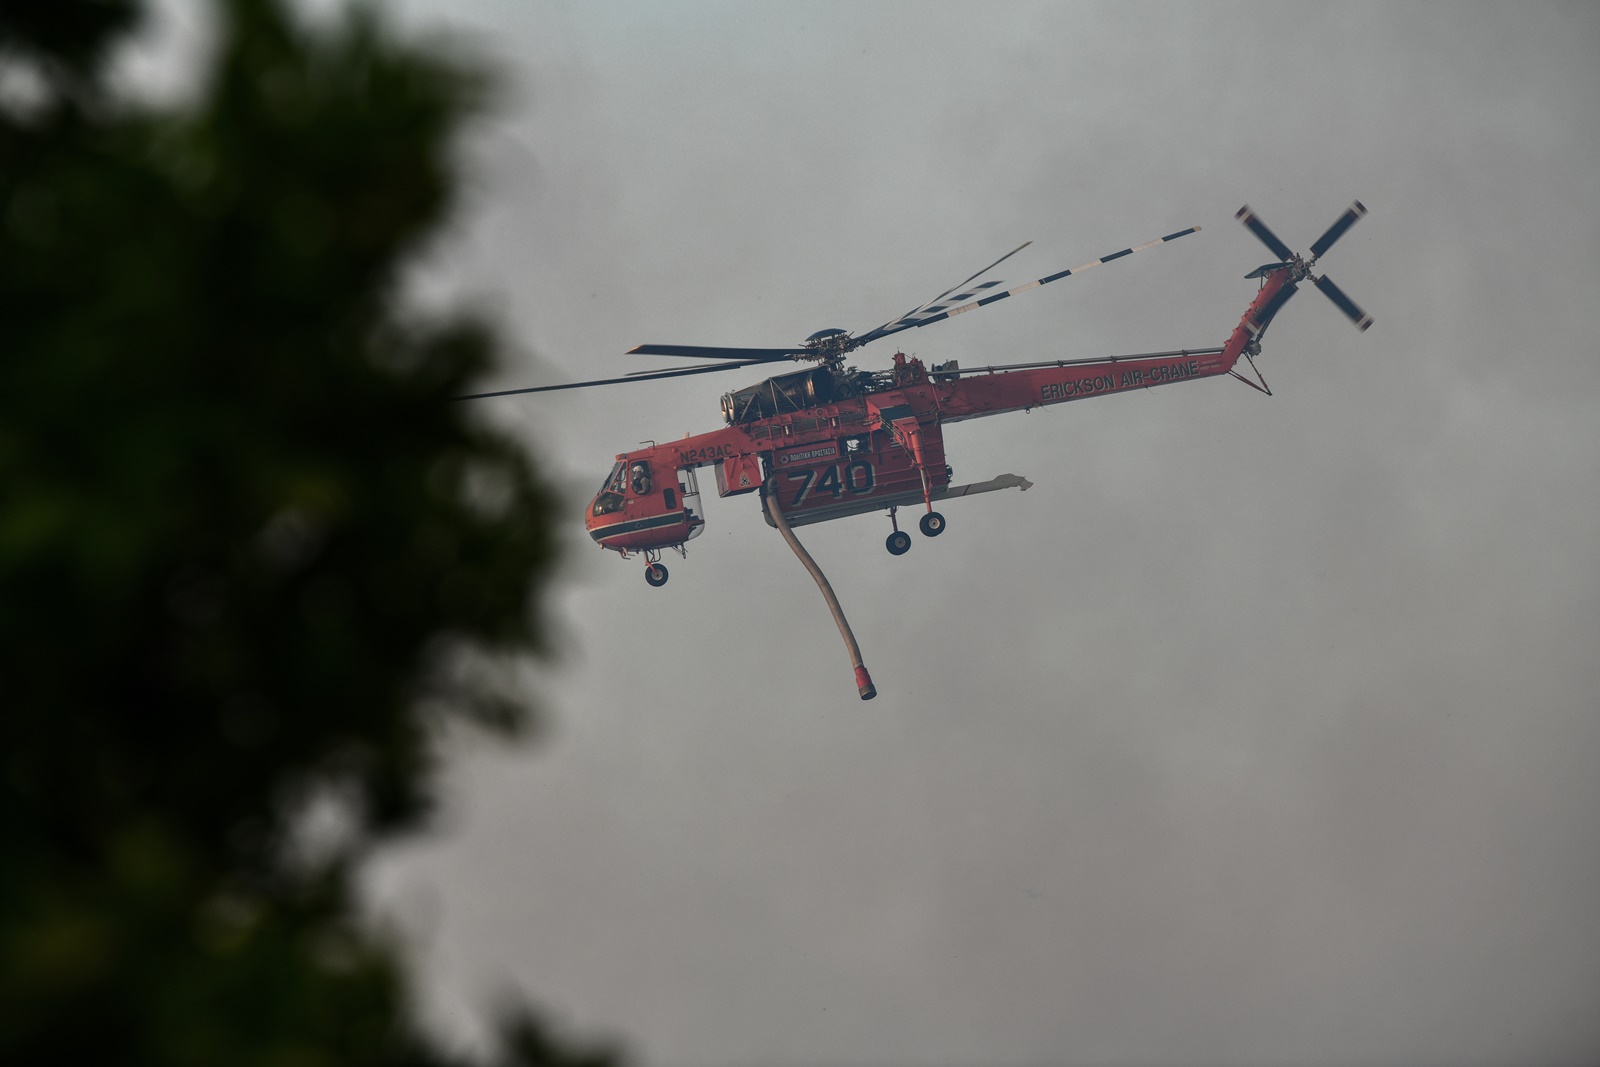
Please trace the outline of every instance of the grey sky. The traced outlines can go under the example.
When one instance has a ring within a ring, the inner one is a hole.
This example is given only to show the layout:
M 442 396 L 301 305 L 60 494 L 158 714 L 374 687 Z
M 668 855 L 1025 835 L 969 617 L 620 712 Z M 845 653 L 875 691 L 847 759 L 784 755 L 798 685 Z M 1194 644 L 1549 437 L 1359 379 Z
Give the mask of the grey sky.
M 862 705 L 821 598 L 750 498 L 707 499 L 709 528 L 661 591 L 585 540 L 574 501 L 571 574 L 550 607 L 563 632 L 560 663 L 527 676 L 551 723 L 544 745 L 509 751 L 458 745 L 439 834 L 378 864 L 373 896 L 413 932 L 440 1025 L 465 1036 L 498 990 L 518 988 L 580 1031 L 618 1034 L 647 1064 L 1592 1063 L 1600 1054 L 1600 681 L 1596 487 L 1600 482 L 1600 334 L 1591 305 L 1600 250 L 1600 10 L 1591 5 L 564 4 L 417 0 L 400 6 L 408 26 L 451 29 L 498 58 L 512 81 L 505 108 L 475 145 L 474 210 L 427 280 L 495 310 L 526 357 L 496 385 L 544 384 L 652 366 L 622 352 L 640 342 L 784 345 L 826 326 L 863 330 L 936 293 L 1026 238 L 1036 243 L 998 272 L 1013 283 L 1196 223 L 1203 233 L 900 340 L 922 359 L 988 363 L 1222 344 L 1255 290 L 1241 275 L 1271 257 L 1231 216 L 1247 201 L 1289 245 L 1302 250 L 1356 197 L 1372 210 L 1322 264 L 1377 320 L 1365 336 L 1309 289 L 1278 317 L 1261 364 L 1276 398 L 1215 380 L 951 427 L 946 440 L 960 481 L 1023 473 L 1035 488 L 950 505 L 946 535 L 889 558 L 880 516 L 799 531 L 838 589 L 882 695 Z M 487 403 L 485 415 L 517 428 L 564 482 L 592 490 L 617 450 L 718 426 L 718 395 L 758 376 L 734 374 Z M 863 367 L 887 363 L 886 341 L 861 352 Z

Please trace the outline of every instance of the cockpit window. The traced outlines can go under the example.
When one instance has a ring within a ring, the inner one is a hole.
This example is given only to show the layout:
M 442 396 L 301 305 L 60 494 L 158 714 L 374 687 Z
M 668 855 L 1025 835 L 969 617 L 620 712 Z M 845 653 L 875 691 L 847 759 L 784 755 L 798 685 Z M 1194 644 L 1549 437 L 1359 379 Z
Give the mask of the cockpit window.
M 624 493 L 627 477 L 626 463 L 617 462 L 608 476 L 594 502 L 592 512 L 596 517 L 622 510 L 624 503 Z

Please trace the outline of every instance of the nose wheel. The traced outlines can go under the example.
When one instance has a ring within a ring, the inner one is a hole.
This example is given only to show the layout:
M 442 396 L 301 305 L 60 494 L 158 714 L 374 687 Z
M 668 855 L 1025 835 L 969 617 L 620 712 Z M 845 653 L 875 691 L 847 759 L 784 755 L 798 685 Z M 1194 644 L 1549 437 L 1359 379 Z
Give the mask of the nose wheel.
M 659 562 L 651 562 L 646 565 L 645 572 L 645 579 L 650 586 L 658 588 L 666 584 L 669 576 L 667 568 Z
M 896 530 L 890 534 L 886 540 L 886 546 L 889 553 L 896 556 L 904 554 L 910 549 L 912 542 L 910 535 L 904 531 Z

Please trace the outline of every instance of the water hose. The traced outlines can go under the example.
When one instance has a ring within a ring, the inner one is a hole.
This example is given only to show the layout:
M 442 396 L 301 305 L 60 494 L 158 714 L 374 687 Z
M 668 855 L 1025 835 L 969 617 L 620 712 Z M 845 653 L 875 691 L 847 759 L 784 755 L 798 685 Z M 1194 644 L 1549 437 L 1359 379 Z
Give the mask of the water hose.
M 844 641 L 854 669 L 856 682 L 861 699 L 868 700 L 876 696 L 876 689 L 863 662 L 859 647 L 829 582 L 813 559 L 800 543 L 787 523 L 777 502 L 777 488 L 775 479 L 768 482 L 762 495 L 765 509 L 789 546 L 811 575 L 822 592 Z

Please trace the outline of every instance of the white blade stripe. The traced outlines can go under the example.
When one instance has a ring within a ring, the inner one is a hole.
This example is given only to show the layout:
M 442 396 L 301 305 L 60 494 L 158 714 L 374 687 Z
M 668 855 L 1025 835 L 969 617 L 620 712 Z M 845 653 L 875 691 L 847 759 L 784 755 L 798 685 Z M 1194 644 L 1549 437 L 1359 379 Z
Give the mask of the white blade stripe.
M 1193 232 L 1198 232 L 1200 227 L 1196 227 L 1119 251 L 1089 262 L 1019 286 L 1005 292 L 987 297 L 914 322 L 906 323 L 906 328 L 923 325 L 969 311 L 981 306 L 1022 293 L 1060 279 L 1083 272 L 1091 268 L 1170 241 Z

